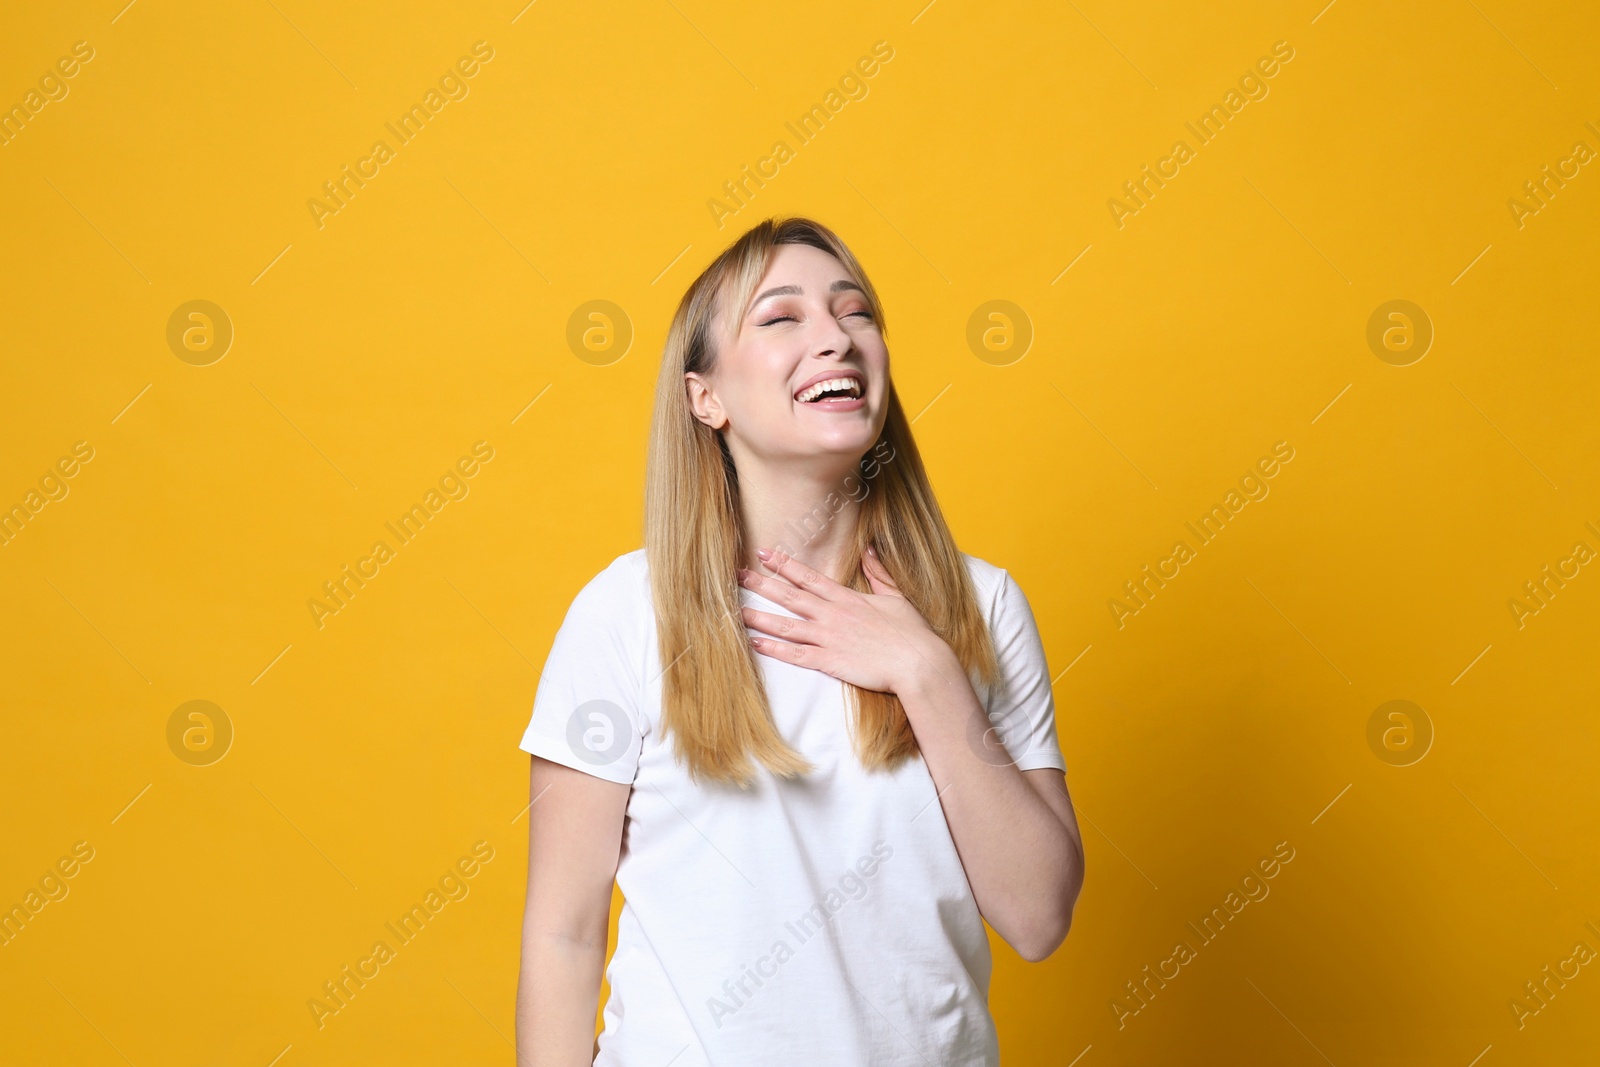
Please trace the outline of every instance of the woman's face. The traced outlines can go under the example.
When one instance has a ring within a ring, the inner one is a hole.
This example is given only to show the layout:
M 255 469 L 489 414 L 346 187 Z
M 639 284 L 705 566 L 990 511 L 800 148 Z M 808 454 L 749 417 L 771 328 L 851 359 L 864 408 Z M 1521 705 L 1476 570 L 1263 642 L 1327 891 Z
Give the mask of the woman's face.
M 806 244 L 777 245 L 751 305 L 740 321 L 736 338 L 724 339 L 710 375 L 686 374 L 691 406 L 697 418 L 714 429 L 724 430 L 735 462 L 748 457 L 774 462 L 828 455 L 856 462 L 877 442 L 887 414 L 889 354 L 866 298 L 834 256 Z M 811 385 L 831 378 L 845 378 L 843 385 L 815 395 Z

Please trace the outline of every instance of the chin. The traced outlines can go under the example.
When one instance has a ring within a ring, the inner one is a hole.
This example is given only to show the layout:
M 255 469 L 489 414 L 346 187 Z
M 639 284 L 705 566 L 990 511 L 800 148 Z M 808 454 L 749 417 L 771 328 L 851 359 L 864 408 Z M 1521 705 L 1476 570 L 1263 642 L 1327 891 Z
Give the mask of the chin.
M 842 429 L 831 434 L 813 438 L 813 448 L 820 454 L 848 456 L 858 460 L 874 443 L 879 435 L 869 433 L 870 427 L 863 425 L 849 430 Z

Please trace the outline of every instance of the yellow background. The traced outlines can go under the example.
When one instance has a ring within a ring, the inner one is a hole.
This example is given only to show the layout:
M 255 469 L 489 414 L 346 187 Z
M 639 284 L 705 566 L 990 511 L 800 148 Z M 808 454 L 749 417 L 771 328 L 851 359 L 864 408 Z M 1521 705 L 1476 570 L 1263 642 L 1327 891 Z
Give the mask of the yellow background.
M 0 955 L 0 1061 L 87 1064 L 509 1063 L 526 852 L 527 755 L 516 748 L 551 638 L 575 590 L 618 554 L 639 546 L 644 446 L 661 343 L 674 302 L 710 257 L 765 214 L 808 213 L 839 230 L 884 294 L 895 378 L 961 547 L 1012 571 L 1031 600 L 1045 640 L 1089 872 L 1070 939 L 1048 962 L 1029 966 L 997 940 L 992 999 L 1007 1064 L 1535 1064 L 1592 1061 L 1600 1031 L 1600 967 L 1587 966 L 1520 1028 L 1507 1003 L 1599 926 L 1595 768 L 1600 575 L 1591 563 L 1520 629 L 1506 602 L 1600 524 L 1594 323 L 1600 168 L 1592 161 L 1520 229 L 1506 203 L 1580 139 L 1600 150 L 1600 15 L 1579 3 L 1126 5 L 828 4 L 781 8 L 733 3 L 334 5 L 279 0 L 12 5 L 0 34 L 0 103 L 18 102 L 79 39 L 96 55 L 0 154 L 4 252 L 0 505 L 10 508 L 80 439 L 95 456 L 0 554 L 6 711 L 0 904 L 16 903 L 80 839 L 96 854 Z M 305 1004 L 482 839 L 496 858 L 321 1031 Z M 480 439 L 496 450 L 469 487 L 320 630 L 306 605 Z M 1120 630 L 1107 604 L 1280 439 L 1296 458 Z M 480 39 L 495 56 L 339 213 L 318 227 L 306 205 Z M 1110 1004 L 1281 840 L 1297 851 L 1270 887 L 1120 1030 Z M 1106 206 L 1281 39 L 1295 58 L 1120 229 Z M 1437 336 L 1419 363 L 1391 366 L 1366 345 L 1367 318 L 1393 298 L 1424 308 Z M 1436 735 L 1419 763 L 1393 767 L 1367 746 L 1368 716 L 1394 698 L 1420 705 Z M 219 763 L 187 766 L 166 743 L 173 709 L 198 698 L 222 707 L 236 734 Z M 236 333 L 224 358 L 194 367 L 167 346 L 168 316 L 194 298 L 220 305 Z M 967 347 L 968 316 L 997 298 L 1022 307 L 1035 333 L 1023 358 L 995 366 Z M 569 316 L 591 299 L 622 307 L 635 338 L 608 366 L 578 358 L 566 341 Z M 880 39 L 895 53 L 809 145 L 784 130 Z M 781 137 L 795 157 L 719 230 L 706 202 Z

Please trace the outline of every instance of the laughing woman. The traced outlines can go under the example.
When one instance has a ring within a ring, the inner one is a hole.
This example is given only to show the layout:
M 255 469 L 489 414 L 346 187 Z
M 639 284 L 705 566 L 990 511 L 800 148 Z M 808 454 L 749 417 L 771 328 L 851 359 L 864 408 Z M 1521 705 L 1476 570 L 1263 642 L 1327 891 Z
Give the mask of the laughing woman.
M 992 959 L 983 921 L 1028 961 L 1044 960 L 1064 941 L 1083 878 L 1082 848 L 1056 736 L 1049 670 L 1027 598 L 1006 570 L 959 551 L 938 507 L 891 379 L 882 308 L 867 275 L 836 234 L 809 219 L 764 220 L 723 252 L 688 288 L 669 330 L 657 391 L 647 467 L 644 547 L 619 556 L 577 593 L 548 653 L 521 748 L 532 754 L 529 865 L 517 1010 L 520 1063 L 611 1067 L 996 1065 L 999 1041 L 987 1001 Z M 593 1039 L 614 882 L 624 897 L 599 1040 Z

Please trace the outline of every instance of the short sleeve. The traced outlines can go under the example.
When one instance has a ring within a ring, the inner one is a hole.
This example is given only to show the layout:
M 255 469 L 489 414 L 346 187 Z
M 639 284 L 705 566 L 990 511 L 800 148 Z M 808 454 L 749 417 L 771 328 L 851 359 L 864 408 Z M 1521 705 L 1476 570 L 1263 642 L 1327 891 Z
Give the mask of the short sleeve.
M 999 677 L 986 705 L 995 733 L 1020 771 L 1049 767 L 1067 770 L 1057 739 L 1051 679 L 1042 642 L 1030 605 L 1022 590 L 1006 571 L 1000 570 L 989 621 L 999 665 Z
M 538 683 L 532 714 L 519 747 L 524 751 L 613 782 L 631 784 L 637 768 L 642 741 L 641 708 L 646 621 L 640 612 L 649 605 L 641 596 L 640 577 L 627 557 L 621 557 L 578 591 L 554 639 Z

